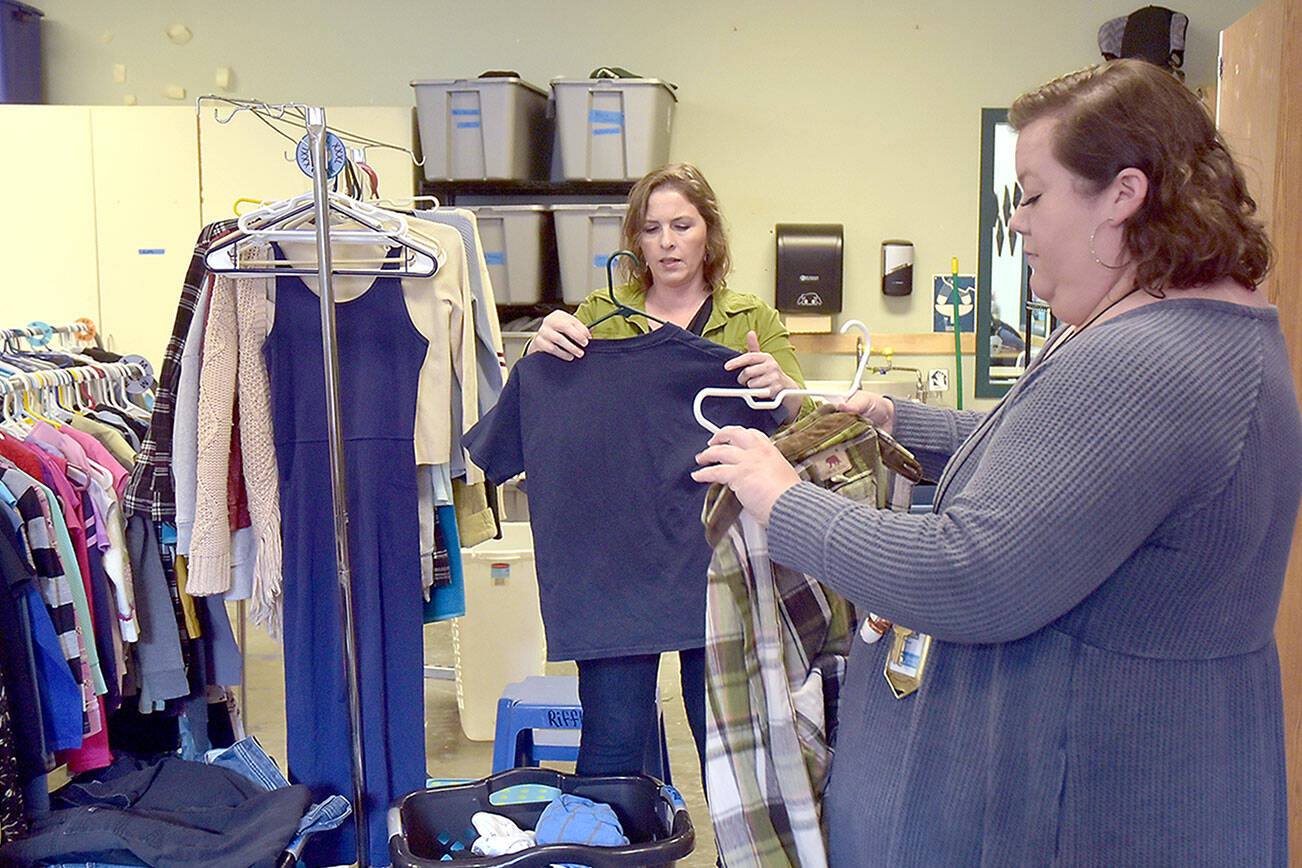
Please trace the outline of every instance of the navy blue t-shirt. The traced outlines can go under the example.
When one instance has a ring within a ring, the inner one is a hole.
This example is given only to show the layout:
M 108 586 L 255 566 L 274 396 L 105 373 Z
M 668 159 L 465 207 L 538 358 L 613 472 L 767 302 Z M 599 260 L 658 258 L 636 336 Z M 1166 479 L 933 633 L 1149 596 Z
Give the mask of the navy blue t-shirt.
M 693 401 L 701 387 L 737 387 L 736 371 L 724 371 L 723 363 L 738 353 L 670 325 L 626 340 L 590 340 L 581 359 L 566 362 L 542 352 L 525 356 L 514 367 L 496 406 L 463 436 L 463 445 L 492 482 L 499 484 L 525 470 L 543 620 L 550 660 L 585 659 L 700 647 L 704 644 L 705 589 L 710 553 L 700 518 L 707 486 L 691 480 L 695 457 L 711 435 L 694 420 Z M 702 411 L 715 425 L 743 425 L 772 433 L 784 411 L 752 411 L 741 398 L 707 398 Z

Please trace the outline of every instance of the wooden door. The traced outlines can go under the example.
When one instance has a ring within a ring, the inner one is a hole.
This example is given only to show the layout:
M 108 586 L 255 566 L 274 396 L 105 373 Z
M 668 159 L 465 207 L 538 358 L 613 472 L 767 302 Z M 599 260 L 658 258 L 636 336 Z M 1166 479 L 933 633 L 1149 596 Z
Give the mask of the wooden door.
M 1281 323 L 1289 348 L 1296 391 L 1302 398 L 1302 193 L 1302 61 L 1302 0 L 1270 0 L 1222 32 L 1218 125 L 1248 172 L 1250 188 L 1267 220 L 1278 259 L 1265 288 L 1279 308 Z M 1302 865 L 1302 524 L 1300 520 L 1294 531 L 1292 552 L 1276 627 L 1284 690 L 1286 739 L 1288 759 L 1291 865 Z
M 1279 259 L 1275 271 L 1274 298 L 1280 310 L 1281 321 L 1289 346 L 1296 391 L 1302 397 L 1302 207 L 1302 0 L 1288 0 L 1283 22 L 1284 44 L 1281 61 L 1280 116 L 1274 184 L 1274 217 L 1271 231 Z M 1281 648 L 1285 690 L 1287 738 L 1289 753 L 1290 823 L 1293 865 L 1302 865 L 1302 520 L 1295 530 L 1284 599 L 1275 631 Z

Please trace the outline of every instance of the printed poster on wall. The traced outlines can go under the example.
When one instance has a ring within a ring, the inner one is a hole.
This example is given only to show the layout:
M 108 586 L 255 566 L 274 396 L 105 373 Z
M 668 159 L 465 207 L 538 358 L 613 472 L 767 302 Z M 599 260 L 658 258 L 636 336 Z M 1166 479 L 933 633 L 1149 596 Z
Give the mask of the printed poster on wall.
M 954 332 L 954 309 L 951 294 L 953 283 L 953 275 L 934 275 L 933 307 L 933 333 Z M 975 332 L 975 294 L 976 280 L 974 275 L 958 275 L 959 307 L 960 328 L 964 332 Z

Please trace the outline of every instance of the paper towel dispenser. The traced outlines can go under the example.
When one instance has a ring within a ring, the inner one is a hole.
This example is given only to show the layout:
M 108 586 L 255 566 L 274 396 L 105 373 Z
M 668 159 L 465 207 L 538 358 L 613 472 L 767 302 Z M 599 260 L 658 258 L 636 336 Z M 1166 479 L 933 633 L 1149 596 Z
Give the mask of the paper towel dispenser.
M 843 224 L 776 224 L 776 279 L 775 306 L 779 311 L 791 313 L 825 314 L 838 313 L 842 310 Z

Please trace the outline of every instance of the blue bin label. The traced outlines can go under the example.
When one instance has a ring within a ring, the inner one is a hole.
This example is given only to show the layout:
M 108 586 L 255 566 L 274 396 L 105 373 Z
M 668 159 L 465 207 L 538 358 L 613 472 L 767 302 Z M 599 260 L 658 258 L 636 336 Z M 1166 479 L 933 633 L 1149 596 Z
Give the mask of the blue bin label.
M 509 563 L 499 562 L 490 564 L 490 575 L 492 582 L 496 585 L 505 583 L 510 576 L 511 569 Z
M 480 121 L 460 121 L 455 124 L 457 129 L 477 129 L 481 127 Z
M 589 123 L 594 124 L 610 124 L 621 128 L 624 124 L 624 113 L 620 111 L 603 110 L 593 109 L 589 111 Z
M 610 135 L 621 134 L 623 130 L 619 127 L 593 127 L 591 130 L 593 136 L 602 135 Z
M 492 265 L 503 266 L 506 264 L 506 256 L 505 252 L 486 252 L 484 254 L 486 264 L 492 266 Z
M 147 255 L 165 255 L 165 249 L 161 248 L 142 248 L 138 250 L 138 255 L 146 256 Z
M 464 109 L 466 108 L 458 109 L 455 108 L 450 111 L 453 116 L 474 116 L 478 117 L 481 114 L 479 109 Z

